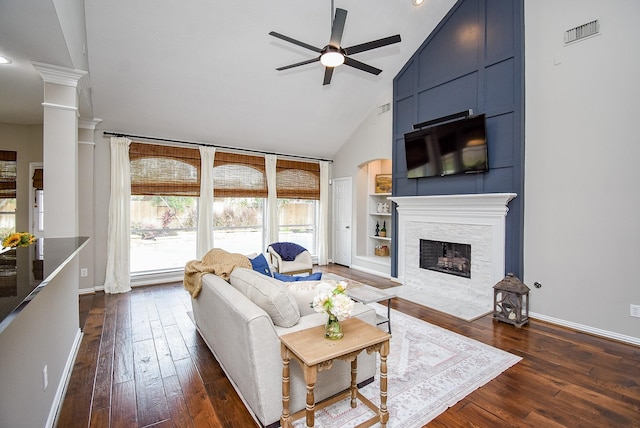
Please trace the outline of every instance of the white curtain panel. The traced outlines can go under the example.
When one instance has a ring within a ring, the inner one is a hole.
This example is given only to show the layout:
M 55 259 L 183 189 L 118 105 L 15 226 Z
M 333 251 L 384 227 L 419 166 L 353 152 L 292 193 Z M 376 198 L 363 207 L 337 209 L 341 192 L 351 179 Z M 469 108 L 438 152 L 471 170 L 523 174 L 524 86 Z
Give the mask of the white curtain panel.
M 324 265 L 328 264 L 328 239 L 329 235 L 328 224 L 329 202 L 329 162 L 325 161 L 319 161 L 320 171 L 320 199 L 318 229 L 318 235 L 319 239 L 318 246 L 318 265 Z
M 278 228 L 277 207 L 276 169 L 277 159 L 277 155 L 266 154 L 265 159 L 266 173 L 268 190 L 267 207 L 267 230 L 268 244 L 278 242 L 278 238 L 279 232 Z
M 110 142 L 111 150 L 111 166 L 109 216 L 107 243 L 107 253 L 106 274 L 104 288 L 105 293 L 113 294 L 131 291 L 130 280 L 130 210 L 131 188 L 129 150 L 131 140 L 124 137 L 112 137 Z
M 196 245 L 197 246 L 196 253 L 197 259 L 201 259 L 214 246 L 213 229 L 214 214 L 213 211 L 213 170 L 215 151 L 215 147 L 200 146 L 201 169 L 200 190 L 200 195 L 198 207 L 198 215 Z

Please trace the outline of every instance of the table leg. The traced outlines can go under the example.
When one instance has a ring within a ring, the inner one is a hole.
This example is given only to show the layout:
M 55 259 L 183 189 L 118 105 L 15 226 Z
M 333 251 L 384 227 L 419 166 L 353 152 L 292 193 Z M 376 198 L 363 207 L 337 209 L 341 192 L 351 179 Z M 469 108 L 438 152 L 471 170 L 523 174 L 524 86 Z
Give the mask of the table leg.
M 357 356 L 351 363 L 351 387 L 350 389 L 351 407 L 354 408 L 357 406 L 357 390 L 358 392 L 357 383 Z
M 309 367 L 305 365 L 303 368 L 307 391 L 306 400 L 306 407 L 305 411 L 306 417 L 306 427 L 314 427 L 315 398 L 314 395 L 314 387 L 317 380 L 317 366 L 313 366 Z
M 283 408 L 281 418 L 281 428 L 289 428 L 289 419 L 290 415 L 289 410 L 290 388 L 290 360 L 288 356 L 288 350 L 282 344 L 281 351 L 283 363 L 282 376 L 282 404 Z
M 382 428 L 385 428 L 388 421 L 389 417 L 387 406 L 387 389 L 388 385 L 387 372 L 387 358 L 389 351 L 389 341 L 386 341 L 382 346 L 380 350 L 380 357 L 381 361 L 380 368 L 380 423 Z
M 387 302 L 387 319 L 388 329 L 388 333 L 391 334 L 391 330 L 390 315 L 390 309 L 391 311 L 390 305 L 391 299 L 388 299 Z

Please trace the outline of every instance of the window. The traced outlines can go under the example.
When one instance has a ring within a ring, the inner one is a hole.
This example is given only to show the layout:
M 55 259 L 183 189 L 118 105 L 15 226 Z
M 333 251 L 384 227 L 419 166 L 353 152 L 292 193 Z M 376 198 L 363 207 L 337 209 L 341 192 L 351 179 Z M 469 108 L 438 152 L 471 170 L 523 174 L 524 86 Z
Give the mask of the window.
M 278 199 L 278 209 L 279 241 L 294 242 L 308 249 L 313 255 L 317 254 L 317 246 L 318 238 L 317 234 L 318 214 L 318 201 L 320 197 L 320 173 L 318 163 L 313 163 L 278 159 L 276 169 L 276 183 Z
M 213 171 L 214 191 L 214 240 L 215 246 L 230 252 L 246 254 L 263 252 L 265 248 L 265 231 L 264 224 L 266 200 L 268 193 L 265 172 L 265 163 L 263 157 L 236 153 L 216 152 Z
M 199 150 L 133 143 L 130 146 L 131 190 L 130 216 L 131 228 L 130 248 L 131 252 L 130 267 L 132 273 L 152 272 L 182 269 L 187 261 L 195 259 L 196 253 L 196 234 L 199 188 L 200 165 Z
M 243 254 L 260 253 L 265 248 L 265 231 L 264 227 L 265 209 L 265 198 L 214 198 L 214 240 L 215 246 L 230 252 Z
M 4 237 L 16 231 L 15 213 L 16 211 L 16 188 L 17 166 L 17 152 L 13 151 L 6 151 L 0 150 L 0 236 Z
M 198 149 L 131 143 L 129 152 L 131 173 L 131 241 L 131 273 L 147 273 L 182 269 L 186 262 L 196 258 L 197 219 L 200 185 L 200 155 Z M 230 252 L 245 254 L 264 252 L 267 245 L 265 228 L 267 188 L 265 161 L 263 156 L 216 151 L 213 168 L 214 196 L 214 219 L 213 230 L 215 246 Z M 319 188 L 319 164 L 313 163 L 278 159 L 276 183 L 278 199 L 279 240 L 296 242 L 316 255 Z
M 294 242 L 306 248 L 313 255 L 317 254 L 317 237 L 318 201 L 313 200 L 291 199 L 278 199 L 278 221 L 279 229 L 278 231 L 279 241 L 284 242 Z

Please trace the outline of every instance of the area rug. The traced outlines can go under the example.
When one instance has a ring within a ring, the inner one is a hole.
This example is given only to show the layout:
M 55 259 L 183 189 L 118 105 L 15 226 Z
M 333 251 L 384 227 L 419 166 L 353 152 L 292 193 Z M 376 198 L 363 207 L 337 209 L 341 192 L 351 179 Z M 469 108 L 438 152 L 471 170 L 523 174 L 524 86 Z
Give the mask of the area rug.
M 485 384 L 519 361 L 520 357 L 433 325 L 395 310 L 391 311 L 392 336 L 388 361 L 388 394 L 387 405 L 390 417 L 387 427 L 404 428 L 421 427 L 472 392 Z M 361 403 L 353 410 L 350 406 L 350 399 L 346 399 L 315 412 L 315 426 L 319 428 L 350 428 L 375 415 L 368 407 Z M 373 382 L 361 389 L 361 393 L 375 404 L 379 406 L 379 375 Z M 386 315 L 386 306 L 372 304 L 378 313 Z M 293 424 L 297 428 L 306 426 L 304 417 Z

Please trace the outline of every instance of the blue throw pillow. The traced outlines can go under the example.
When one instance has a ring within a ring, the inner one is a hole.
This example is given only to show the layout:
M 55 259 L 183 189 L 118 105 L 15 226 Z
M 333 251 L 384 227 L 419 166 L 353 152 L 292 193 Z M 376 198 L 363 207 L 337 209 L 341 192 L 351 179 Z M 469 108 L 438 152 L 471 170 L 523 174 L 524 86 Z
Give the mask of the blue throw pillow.
M 305 276 L 294 276 L 281 274 L 277 272 L 272 273 L 275 278 L 284 282 L 308 281 L 320 280 L 322 276 L 322 272 L 318 272 Z
M 272 276 L 272 272 L 271 272 L 269 264 L 263 254 L 259 254 L 259 255 L 252 259 L 250 259 L 252 266 L 253 270 L 254 270 L 268 276 Z

